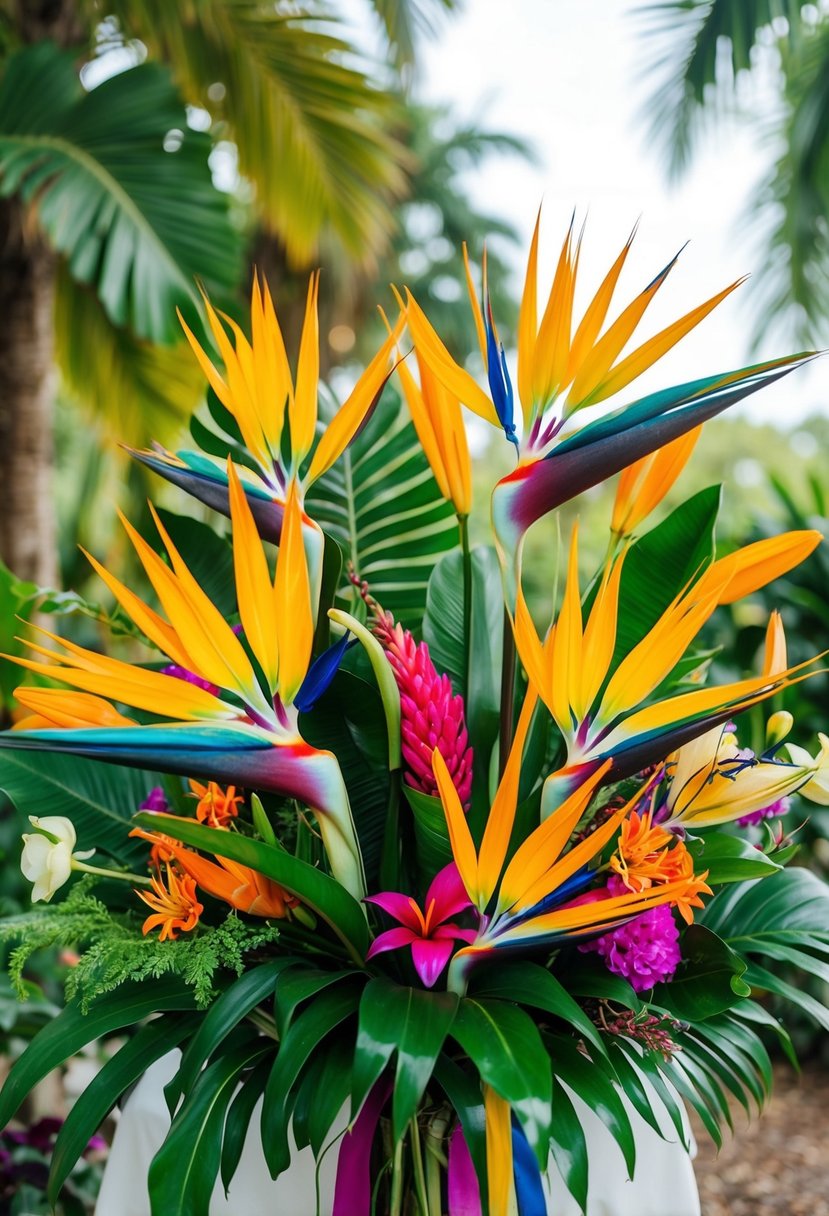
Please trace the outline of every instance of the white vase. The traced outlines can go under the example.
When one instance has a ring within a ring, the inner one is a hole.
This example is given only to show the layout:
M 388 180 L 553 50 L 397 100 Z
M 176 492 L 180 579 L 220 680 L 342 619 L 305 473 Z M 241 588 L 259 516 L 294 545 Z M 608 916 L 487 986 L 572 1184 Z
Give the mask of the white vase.
M 587 1139 L 589 1159 L 589 1204 L 587 1216 L 701 1216 L 691 1160 L 680 1142 L 662 1140 L 626 1102 L 637 1146 L 637 1166 L 633 1181 L 628 1179 L 621 1153 L 603 1123 L 577 1096 L 571 1095 Z M 120 1117 L 96 1208 L 96 1216 L 150 1216 L 146 1173 L 171 1123 L 162 1090 L 178 1069 L 179 1053 L 174 1051 L 152 1065 L 131 1094 Z M 258 1138 L 259 1106 L 253 1116 L 238 1170 L 226 1197 L 220 1181 L 215 1188 L 207 1216 L 318 1216 L 331 1216 L 336 1172 L 336 1148 L 324 1156 L 319 1171 L 319 1209 L 316 1190 L 317 1166 L 310 1149 L 295 1150 L 290 1168 L 274 1182 L 268 1174 Z M 545 1182 L 548 1216 L 578 1216 L 579 1210 L 552 1163 Z

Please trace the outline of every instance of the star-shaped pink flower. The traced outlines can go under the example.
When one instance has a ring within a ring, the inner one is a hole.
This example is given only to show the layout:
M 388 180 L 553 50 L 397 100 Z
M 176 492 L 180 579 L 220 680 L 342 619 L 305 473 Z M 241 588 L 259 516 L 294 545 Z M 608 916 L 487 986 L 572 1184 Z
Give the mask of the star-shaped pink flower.
M 462 928 L 448 919 L 472 906 L 455 864 L 451 862 L 435 876 L 426 894 L 424 913 L 412 897 L 398 892 L 386 892 L 367 897 L 367 901 L 379 906 L 400 923 L 401 927 L 391 929 L 380 934 L 371 945 L 367 960 L 383 952 L 411 945 L 413 963 L 418 975 L 425 987 L 432 987 L 448 963 L 456 941 L 472 942 L 476 936 L 476 930 Z

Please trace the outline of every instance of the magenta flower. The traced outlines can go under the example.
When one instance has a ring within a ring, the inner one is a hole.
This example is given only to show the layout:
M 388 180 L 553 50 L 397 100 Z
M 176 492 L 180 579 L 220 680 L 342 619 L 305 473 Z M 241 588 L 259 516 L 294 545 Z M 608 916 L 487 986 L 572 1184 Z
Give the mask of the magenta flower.
M 438 792 L 430 760 L 436 747 L 445 761 L 462 804 L 467 810 L 471 793 L 473 750 L 468 745 L 468 732 L 466 727 L 463 696 L 453 694 L 449 676 L 437 673 L 426 642 L 416 643 L 411 633 L 394 622 L 390 614 L 378 611 L 374 631 L 384 647 L 395 676 L 401 699 L 401 736 L 403 757 L 408 771 L 404 775 L 407 785 L 435 797 Z
M 681 960 L 679 945 L 679 932 L 669 905 L 660 905 L 634 917 L 620 926 L 580 946 L 580 952 L 597 952 L 609 970 L 627 980 L 637 993 L 648 991 L 658 983 L 670 981 Z M 618 875 L 611 875 L 602 897 L 622 894 L 626 889 L 623 881 Z
M 432 987 L 448 963 L 456 941 L 472 942 L 476 936 L 476 929 L 463 929 L 448 919 L 472 906 L 454 861 L 440 871 L 432 881 L 425 898 L 425 915 L 412 897 L 396 892 L 386 892 L 366 898 L 366 902 L 375 903 L 402 926 L 381 933 L 371 945 L 367 959 L 384 952 L 411 946 L 413 963 L 418 975 L 425 987 Z
M 742 827 L 754 826 L 767 819 L 778 817 L 787 814 L 791 805 L 791 799 L 787 796 L 783 796 L 768 806 L 749 813 L 737 819 L 737 824 Z

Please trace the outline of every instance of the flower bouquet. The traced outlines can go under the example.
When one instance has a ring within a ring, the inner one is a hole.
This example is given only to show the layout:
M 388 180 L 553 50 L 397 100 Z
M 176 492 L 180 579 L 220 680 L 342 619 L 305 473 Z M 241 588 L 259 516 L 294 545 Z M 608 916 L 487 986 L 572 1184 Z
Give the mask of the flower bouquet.
M 796 1001 L 827 1026 L 829 1011 L 790 980 L 791 967 L 825 978 L 829 964 L 829 892 L 807 869 L 789 867 L 796 845 L 766 823 L 793 793 L 829 803 L 829 739 L 816 754 L 786 740 L 794 723 L 777 701 L 758 754 L 739 743 L 739 715 L 816 673 L 815 664 L 789 666 L 780 614 L 772 614 L 758 672 L 725 687 L 706 684 L 708 655 L 694 641 L 717 607 L 751 594 L 808 557 L 820 535 L 800 530 L 718 556 L 713 538 L 720 487 L 698 493 L 651 527 L 647 521 L 681 473 L 703 423 L 809 358 L 797 355 L 659 390 L 604 413 L 593 408 L 622 393 L 733 290 L 733 285 L 637 346 L 633 333 L 675 262 L 608 321 L 629 240 L 578 321 L 573 304 L 581 238 L 568 231 L 543 311 L 537 303 L 537 228 L 517 325 L 517 399 L 483 280 L 466 268 L 485 381 L 454 360 L 411 295 L 343 405 L 320 399 L 316 275 L 312 276 L 298 355 L 292 371 L 268 288 L 254 281 L 248 333 L 205 301 L 206 332 L 186 332 L 208 384 L 209 421 L 192 422 L 199 451 L 138 451 L 134 458 L 230 520 L 229 537 L 191 518 L 153 510 L 156 536 L 122 522 L 149 589 L 141 595 L 89 556 L 116 603 L 121 658 L 43 630 L 15 660 L 35 678 L 16 692 L 22 715 L 1 738 L 0 783 L 31 822 L 22 859 L 38 908 L 4 923 L 16 983 L 32 950 L 58 942 L 78 949 L 63 1011 L 31 1040 L 0 1092 L 3 1124 L 42 1076 L 98 1036 L 129 1034 L 62 1124 L 51 1163 L 52 1198 L 115 1101 L 150 1065 L 178 1046 L 182 1062 L 167 1094 L 173 1124 L 148 1174 L 152 1211 L 205 1213 L 218 1175 L 228 1187 L 259 1099 L 262 1151 L 274 1178 L 290 1164 L 292 1144 L 338 1154 L 335 1216 L 543 1213 L 550 1156 L 582 1210 L 587 1206 L 587 1149 L 574 1098 L 602 1116 L 632 1171 L 637 1150 L 628 1112 L 684 1138 L 681 1096 L 718 1140 L 732 1099 L 761 1105 L 771 1085 L 767 1033 L 790 1045 L 763 994 Z M 521 572 L 525 533 L 539 518 L 620 473 L 604 562 L 585 578 L 576 533 L 533 572 L 547 599 L 531 613 Z M 516 465 L 491 491 L 493 546 L 470 546 L 471 476 L 463 407 L 491 423 L 515 450 Z

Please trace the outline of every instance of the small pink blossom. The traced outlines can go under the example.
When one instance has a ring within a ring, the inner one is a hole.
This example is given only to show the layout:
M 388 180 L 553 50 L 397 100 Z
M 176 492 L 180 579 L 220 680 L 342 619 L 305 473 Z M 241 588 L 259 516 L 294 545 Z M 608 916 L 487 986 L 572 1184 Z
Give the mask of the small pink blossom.
M 451 957 L 456 941 L 473 942 L 477 930 L 461 928 L 449 918 L 469 908 L 471 904 L 455 864 L 451 863 L 435 876 L 426 894 L 424 915 L 414 898 L 399 892 L 386 892 L 367 897 L 365 901 L 378 905 L 402 926 L 382 932 L 373 942 L 367 955 L 368 960 L 383 952 L 411 946 L 414 967 L 425 987 L 432 988 Z
M 466 728 L 463 696 L 453 693 L 448 675 L 437 673 L 426 642 L 416 643 L 411 633 L 394 622 L 390 614 L 378 611 L 374 631 L 384 647 L 400 692 L 402 753 L 408 771 L 404 775 L 406 784 L 431 796 L 438 795 L 431 760 L 433 750 L 437 748 L 445 761 L 462 804 L 468 809 L 471 794 L 473 753 Z

